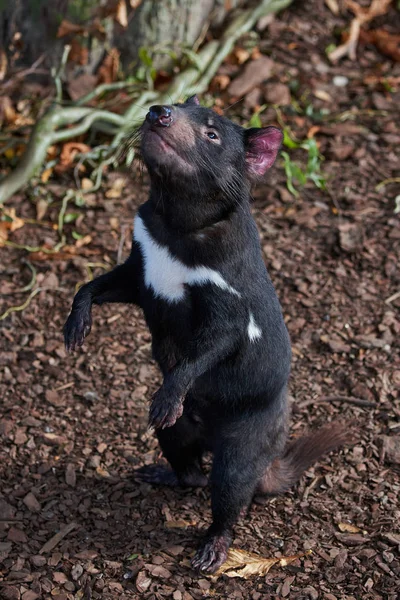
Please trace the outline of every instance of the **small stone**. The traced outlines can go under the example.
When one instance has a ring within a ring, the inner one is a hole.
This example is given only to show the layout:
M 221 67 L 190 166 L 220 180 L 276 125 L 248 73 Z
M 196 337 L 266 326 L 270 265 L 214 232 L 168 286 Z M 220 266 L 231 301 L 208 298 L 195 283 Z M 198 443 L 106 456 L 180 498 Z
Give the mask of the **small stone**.
M 238 97 L 245 95 L 258 85 L 270 77 L 274 64 L 272 60 L 265 56 L 260 56 L 259 59 L 248 61 L 245 65 L 243 70 L 233 81 L 228 88 L 228 93 L 232 96 Z
M 76 484 L 76 473 L 74 465 L 70 463 L 66 465 L 65 480 L 68 486 L 75 488 Z
M 8 532 L 7 539 L 8 540 L 12 542 L 19 543 L 25 543 L 27 542 L 27 538 L 24 532 L 21 530 L 15 527 L 11 527 Z
M 339 75 L 335 75 L 333 79 L 333 84 L 337 87 L 346 87 L 349 82 L 348 78 L 344 76 Z
M 39 599 L 39 594 L 38 594 L 32 590 L 26 590 L 22 595 L 22 600 L 36 600 L 38 597 Z
M 136 581 L 136 587 L 138 591 L 142 593 L 146 591 L 150 586 L 152 582 L 152 581 L 145 571 L 140 571 L 137 576 Z
M 63 400 L 57 392 L 53 390 L 46 390 L 45 394 L 45 398 L 47 402 L 53 406 L 58 407 L 65 405 Z
M 34 566 L 39 568 L 43 566 L 47 563 L 47 560 L 44 556 L 40 555 L 33 555 L 30 559 L 30 561 Z
M 18 588 L 14 586 L 6 586 L 2 588 L 1 592 L 2 596 L 0 596 L 6 600 L 19 600 L 20 598 L 20 592 Z
M 84 395 L 85 400 L 92 403 L 98 400 L 99 398 L 97 393 L 93 391 L 87 391 Z
M 264 90 L 264 97 L 266 102 L 270 104 L 282 106 L 290 105 L 291 101 L 291 96 L 290 91 L 288 86 L 282 83 L 273 83 L 265 85 Z
M 383 449 L 385 453 L 385 458 L 388 462 L 396 464 L 400 464 L 400 436 L 389 436 L 383 435 L 381 437 L 383 444 Z
M 67 591 L 74 592 L 76 588 L 75 584 L 72 582 L 70 581 L 68 581 L 64 583 L 64 587 Z
M 1 562 L 6 558 L 7 558 L 12 548 L 12 543 L 10 542 L 0 542 L 0 562 Z
M 31 512 L 38 512 L 42 509 L 40 504 L 32 492 L 30 492 L 24 497 L 23 501 L 24 503 Z
M 302 593 L 306 595 L 307 598 L 310 598 L 310 600 L 318 600 L 319 596 L 318 592 L 315 588 L 311 586 L 306 586 L 302 591 Z
M 79 563 L 77 563 L 72 567 L 71 572 L 71 576 L 74 581 L 77 581 L 81 576 L 83 572 L 83 568 L 81 564 Z
M 14 443 L 17 445 L 21 445 L 25 444 L 28 439 L 27 435 L 25 433 L 24 429 L 17 429 L 17 430 L 14 437 Z

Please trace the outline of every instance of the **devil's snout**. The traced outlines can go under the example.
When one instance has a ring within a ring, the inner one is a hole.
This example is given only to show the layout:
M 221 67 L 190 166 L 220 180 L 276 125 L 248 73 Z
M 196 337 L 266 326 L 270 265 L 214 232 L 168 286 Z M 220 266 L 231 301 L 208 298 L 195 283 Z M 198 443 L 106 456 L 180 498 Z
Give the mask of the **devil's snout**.
M 146 116 L 146 119 L 151 125 L 167 127 L 171 125 L 173 121 L 172 110 L 167 106 L 155 105 L 150 107 L 149 111 Z

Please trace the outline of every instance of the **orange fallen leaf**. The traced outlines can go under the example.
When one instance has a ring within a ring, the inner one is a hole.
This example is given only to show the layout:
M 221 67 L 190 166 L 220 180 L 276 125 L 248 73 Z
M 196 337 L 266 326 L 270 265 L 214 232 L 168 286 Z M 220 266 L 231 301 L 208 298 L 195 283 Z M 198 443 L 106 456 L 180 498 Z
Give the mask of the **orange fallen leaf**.
M 78 153 L 86 153 L 90 151 L 90 147 L 85 144 L 77 142 L 68 142 L 63 145 L 62 150 L 60 154 L 60 160 L 58 164 L 55 169 L 58 173 L 66 170 L 71 167 L 74 161 L 75 157 Z
M 41 175 L 41 179 L 42 183 L 47 183 L 53 171 L 53 168 L 51 167 L 44 170 Z
M 242 64 L 247 61 L 250 56 L 250 52 L 247 50 L 243 48 L 237 48 L 234 50 L 234 54 L 236 58 L 239 65 Z
M 307 133 L 307 139 L 310 139 L 316 136 L 314 135 L 320 131 L 320 127 L 316 125 L 312 127 L 311 127 Z
M 56 37 L 61 38 L 66 36 L 70 34 L 80 34 L 82 33 L 86 30 L 83 26 L 75 24 L 65 19 L 64 19 L 59 26 Z
M 17 114 L 12 103 L 11 99 L 7 96 L 2 96 L 4 97 L 0 97 L 0 123 L 4 121 L 7 124 L 14 124 L 17 118 Z
M 176 520 L 170 520 L 166 521 L 165 526 L 167 528 L 180 528 L 185 529 L 188 527 L 195 526 L 197 522 L 193 521 L 187 521 L 183 519 L 178 519 Z
M 354 533 L 358 533 L 362 531 L 359 527 L 346 523 L 338 523 L 338 527 L 341 532 Z
M 7 208 L 2 211 L 0 223 L 0 247 L 4 246 L 10 232 L 13 232 L 25 225 L 25 221 L 22 219 L 16 216 L 15 208 Z
M 107 470 L 100 466 L 99 465 L 96 469 L 96 472 L 100 477 L 104 478 L 108 478 L 110 477 L 110 473 Z
M 368 31 L 361 30 L 360 35 L 360 42 L 363 42 L 375 45 L 378 50 L 383 54 L 390 57 L 396 62 L 400 62 L 400 34 L 392 34 L 382 28 Z
M 87 235 L 77 240 L 75 245 L 78 249 L 83 247 L 84 246 L 90 244 L 92 241 L 92 237 L 89 235 Z

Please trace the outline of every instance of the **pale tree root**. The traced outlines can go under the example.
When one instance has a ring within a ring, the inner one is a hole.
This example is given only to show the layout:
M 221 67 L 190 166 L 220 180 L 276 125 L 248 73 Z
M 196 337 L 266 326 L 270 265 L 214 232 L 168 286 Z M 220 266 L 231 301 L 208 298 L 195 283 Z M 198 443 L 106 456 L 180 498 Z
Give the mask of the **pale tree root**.
M 124 114 L 120 115 L 107 111 L 83 107 L 79 101 L 77 105 L 72 107 L 53 106 L 38 122 L 33 130 L 25 152 L 16 168 L 0 182 L 0 205 L 5 202 L 15 193 L 28 183 L 33 176 L 39 171 L 46 159 L 47 151 L 50 146 L 82 134 L 89 130 L 95 122 L 100 126 L 113 126 L 116 130 L 105 159 L 97 167 L 96 185 L 87 191 L 93 191 L 100 186 L 103 167 L 116 159 L 123 140 L 131 133 L 134 126 L 143 116 L 151 104 L 175 103 L 182 98 L 182 94 L 189 96 L 195 93 L 205 93 L 212 78 L 239 38 L 252 29 L 260 18 L 279 11 L 291 4 L 292 0 L 262 0 L 256 7 L 242 11 L 233 19 L 220 40 L 207 43 L 198 53 L 196 67 L 189 67 L 176 76 L 167 92 L 144 91 L 130 106 Z M 91 97 L 102 93 L 95 89 Z

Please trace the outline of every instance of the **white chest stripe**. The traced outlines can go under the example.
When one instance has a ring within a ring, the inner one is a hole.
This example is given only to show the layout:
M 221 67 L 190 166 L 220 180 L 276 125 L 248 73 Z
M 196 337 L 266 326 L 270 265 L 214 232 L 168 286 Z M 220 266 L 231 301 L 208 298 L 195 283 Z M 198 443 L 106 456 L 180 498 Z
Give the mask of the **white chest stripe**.
M 240 293 L 226 282 L 219 272 L 204 266 L 200 266 L 192 268 L 185 265 L 171 254 L 167 248 L 157 243 L 152 237 L 145 226 L 140 216 L 136 215 L 134 225 L 134 239 L 140 244 L 143 255 L 144 265 L 144 277 L 146 286 L 153 289 L 155 295 L 174 303 L 183 299 L 185 294 L 184 285 L 198 285 L 213 284 L 220 288 L 240 297 Z
M 248 335 L 251 342 L 256 341 L 256 340 L 261 338 L 262 334 L 262 331 L 255 321 L 253 315 L 250 311 L 250 315 L 248 329 Z

